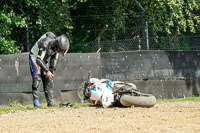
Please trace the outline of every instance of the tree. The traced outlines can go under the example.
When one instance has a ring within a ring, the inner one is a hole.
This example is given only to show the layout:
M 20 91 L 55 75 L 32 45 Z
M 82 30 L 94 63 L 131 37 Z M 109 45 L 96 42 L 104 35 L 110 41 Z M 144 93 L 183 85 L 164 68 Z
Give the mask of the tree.
M 199 29 L 200 20 L 200 16 L 196 15 L 195 12 L 200 10 L 200 4 L 199 0 L 158 0 L 144 1 L 140 0 L 146 11 L 146 18 L 148 21 L 153 27 L 155 31 L 165 31 L 169 34 L 170 34 L 175 31 L 180 34 L 180 33 L 189 31 L 190 32 L 194 33 L 198 31 Z
M 43 0 L 20 0 L 16 1 L 12 0 L 8 1 L 1 0 L 0 3 L 1 3 L 0 8 L 4 8 L 3 12 L 7 14 L 9 16 L 6 18 L 2 18 L 1 24 L 7 24 L 5 25 L 7 26 L 3 28 L 5 29 L 9 27 L 9 34 L 4 35 L 5 41 L 9 41 L 10 38 L 13 41 L 8 43 L 11 45 L 12 44 L 18 51 L 16 52 L 19 52 L 19 48 L 15 46 L 23 44 L 25 48 L 24 51 L 29 51 L 31 47 L 37 40 L 41 35 L 48 31 L 51 31 L 57 35 L 66 34 L 67 34 L 70 39 L 70 31 L 72 28 L 71 24 L 71 19 L 70 14 L 68 10 L 70 7 L 67 2 L 59 0 L 47 0 L 49 1 Z M 4 22 L 8 22 L 2 19 L 8 19 L 9 19 L 9 24 Z M 2 35 L 4 31 L 0 31 Z M 10 48 L 10 50 L 14 48 Z
M 3 9 L 4 10 L 0 10 L 0 54 L 11 54 L 18 53 L 20 52 L 19 47 L 18 48 L 15 44 L 16 41 L 11 38 L 11 35 L 13 31 L 14 27 L 23 27 L 25 26 L 25 22 L 23 18 L 20 16 L 16 16 L 13 10 L 7 10 L 6 4 Z
M 63 0 L 47 0 L 49 1 L 43 0 L 37 0 L 31 1 L 33 0 L 28 0 L 25 2 L 25 6 L 22 7 L 22 10 L 24 10 L 27 23 L 27 24 L 29 28 L 29 32 L 30 38 L 32 38 L 31 42 L 30 40 L 31 45 L 33 45 L 41 35 L 48 31 L 50 31 L 56 34 L 56 35 L 67 34 L 67 35 L 70 39 L 71 34 L 70 33 L 72 28 L 74 28 L 71 25 L 71 19 L 69 10 L 70 6 L 69 7 L 68 3 Z
M 74 44 L 93 41 L 97 43 L 101 41 L 113 41 L 117 39 L 118 39 L 118 34 L 126 30 L 126 26 L 128 25 L 127 21 L 128 19 L 127 8 L 133 6 L 132 8 L 136 7 L 135 6 L 133 2 L 134 1 L 113 0 L 102 0 L 100 1 L 88 0 L 84 2 L 71 1 L 71 5 L 75 5 L 74 8 L 70 9 L 73 25 L 74 28 L 72 32 L 72 39 Z M 80 46 L 79 49 L 80 49 L 84 46 Z
M 138 0 L 138 1 L 144 9 L 144 11 L 142 11 L 135 0 L 109 0 L 111 1 L 104 0 L 100 1 L 88 0 L 82 3 L 77 3 L 74 9 L 71 10 L 70 9 L 74 28 L 72 33 L 73 40 L 75 44 L 84 42 L 93 41 L 100 42 L 98 41 L 114 40 L 112 41 L 126 39 L 146 37 L 144 36 L 145 26 L 145 21 L 147 21 L 153 32 L 153 36 L 158 36 L 162 35 L 167 36 L 169 35 L 174 37 L 178 34 L 184 34 L 184 32 L 190 33 L 194 33 L 199 31 L 199 25 L 200 21 L 199 17 L 196 13 L 196 11 L 199 11 L 200 3 L 198 0 L 156 0 L 146 1 Z M 133 28 L 135 27 L 142 27 L 140 28 Z M 140 32 L 143 31 L 143 33 Z
M 170 35 L 182 34 L 186 32 L 194 33 L 199 31 L 199 25 L 200 21 L 199 16 L 195 13 L 200 9 L 200 4 L 199 0 L 153 0 L 149 1 L 137 0 L 146 11 L 142 13 L 135 0 L 47 0 L 20 0 L 16 1 L 12 0 L 6 1 L 0 0 L 0 22 L 1 26 L 4 25 L 0 30 L 0 34 L 1 48 L 4 44 L 12 45 L 14 50 L 19 44 L 27 45 L 33 45 L 42 34 L 48 31 L 53 31 L 56 35 L 65 34 L 70 38 L 70 51 L 76 52 L 80 52 L 87 47 L 90 48 L 88 44 L 83 45 L 85 46 L 75 45 L 77 44 L 94 41 L 93 42 L 98 44 L 102 41 L 107 41 L 114 42 L 118 40 L 141 38 L 145 28 L 144 25 L 144 20 L 148 22 L 149 26 L 153 29 L 155 35 L 160 35 L 161 31 L 165 36 Z M 4 45 L 5 47 L 9 48 L 10 46 Z M 9 51 L 2 53 L 10 53 Z M 28 36 L 29 34 L 29 38 L 25 38 Z M 138 27 L 140 28 L 133 28 Z

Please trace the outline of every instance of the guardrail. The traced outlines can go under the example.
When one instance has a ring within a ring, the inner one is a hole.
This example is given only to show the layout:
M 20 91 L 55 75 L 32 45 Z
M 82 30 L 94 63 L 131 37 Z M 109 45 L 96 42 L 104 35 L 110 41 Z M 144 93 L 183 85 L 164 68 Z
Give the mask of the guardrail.
M 141 92 L 152 93 L 158 98 L 172 98 L 177 97 L 198 96 L 200 92 L 200 51 L 134 51 L 130 52 L 102 53 L 68 53 L 65 57 L 60 56 L 58 62 L 57 69 L 55 73 L 54 81 L 55 85 L 53 89 L 56 101 L 61 102 L 78 102 L 80 101 L 75 92 L 83 81 L 87 80 L 88 72 L 91 71 L 93 77 L 102 78 L 107 78 L 113 80 L 120 80 L 135 83 L 138 88 Z M 31 91 L 32 81 L 28 61 L 29 63 L 28 53 L 21 53 L 23 54 L 7 55 L 0 55 L 0 105 L 7 104 L 11 101 L 17 101 L 23 104 L 32 104 L 32 98 Z M 41 99 L 44 100 L 43 89 L 41 84 Z

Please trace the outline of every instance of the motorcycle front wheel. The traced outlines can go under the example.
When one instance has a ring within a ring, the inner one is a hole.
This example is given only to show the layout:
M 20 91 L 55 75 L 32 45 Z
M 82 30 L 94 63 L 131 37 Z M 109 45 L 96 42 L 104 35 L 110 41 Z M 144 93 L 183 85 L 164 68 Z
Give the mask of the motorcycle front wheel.
M 150 94 L 141 93 L 139 96 L 134 96 L 127 94 L 122 95 L 120 99 L 120 102 L 123 106 L 128 107 L 134 106 L 137 107 L 152 107 L 156 104 L 156 100 L 155 96 L 154 96 Z

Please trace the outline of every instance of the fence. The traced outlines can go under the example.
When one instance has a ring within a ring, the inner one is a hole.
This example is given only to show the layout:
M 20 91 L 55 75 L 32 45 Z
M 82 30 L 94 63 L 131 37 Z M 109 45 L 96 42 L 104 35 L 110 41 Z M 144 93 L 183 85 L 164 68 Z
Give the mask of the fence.
M 75 45 L 81 49 L 83 49 L 88 52 L 97 52 L 100 48 L 101 52 L 114 52 L 125 51 L 144 50 L 184 50 L 189 51 L 196 50 L 200 50 L 200 35 L 195 35 L 197 36 L 186 36 L 166 37 L 161 37 L 157 38 L 151 37 L 148 38 L 149 43 L 149 47 L 146 42 L 147 40 L 147 38 L 130 39 L 118 40 L 111 42 L 113 41 L 102 41 L 98 43 L 96 42 L 90 42 L 78 44 Z
M 168 35 L 164 32 L 155 32 L 153 28 L 150 24 L 146 26 L 146 22 L 141 15 L 134 18 L 130 18 L 126 20 L 126 24 L 123 30 L 112 25 L 111 24 L 106 28 L 102 31 L 102 27 L 98 25 L 96 27 L 94 23 L 86 29 L 77 29 L 70 34 L 75 38 L 80 37 L 76 33 L 87 33 L 90 38 L 82 43 L 75 43 L 74 40 L 70 40 L 71 44 L 70 49 L 71 52 L 86 52 L 84 53 L 92 52 L 96 52 L 100 47 L 102 52 L 112 52 L 123 51 L 146 50 L 189 50 L 187 51 L 194 50 L 200 50 L 200 32 L 194 34 L 192 33 L 184 33 L 180 35 L 173 33 L 172 35 Z M 41 35 L 39 35 L 43 33 L 35 32 L 38 30 L 31 28 L 27 28 L 19 31 L 17 38 L 19 38 L 17 41 L 17 45 L 20 46 L 22 51 L 25 52 L 29 51 L 32 46 L 35 42 Z M 80 22 L 87 23 L 91 20 L 91 22 L 104 22 L 105 20 L 109 22 L 111 21 L 112 17 L 100 16 L 92 17 L 74 17 L 74 19 L 72 15 L 73 23 Z M 96 39 L 99 33 L 102 33 L 96 41 Z M 87 32 L 90 31 L 90 33 Z
M 148 24 L 148 20 L 147 22 L 142 15 L 137 16 L 133 18 L 134 17 L 127 16 L 128 19 L 124 20 L 126 21 L 124 27 L 121 29 L 111 24 L 105 28 L 105 26 L 99 27 L 98 25 L 94 27 L 81 32 L 85 33 L 88 31 L 87 30 L 91 32 L 90 36 L 96 41 L 91 40 L 91 41 L 86 42 L 83 43 L 71 44 L 86 52 L 96 52 L 100 47 L 102 52 L 112 52 L 123 51 L 146 50 L 188 50 L 186 51 L 195 50 L 200 50 L 200 34 L 199 32 L 195 33 L 185 32 L 187 33 L 177 34 L 175 30 L 171 35 L 169 35 L 163 31 L 155 31 L 151 24 Z M 98 15 L 95 19 L 93 16 L 92 20 L 96 22 L 100 22 L 103 20 L 107 20 L 105 21 L 111 22 L 112 16 L 107 18 L 104 16 L 98 17 Z M 84 22 L 86 21 L 86 22 L 91 19 L 91 17 L 87 17 L 85 18 L 79 18 L 73 19 L 74 23 L 79 22 L 80 20 Z M 96 39 L 99 34 L 97 33 L 101 33 L 101 37 L 100 35 L 98 39 Z M 173 28 L 176 29 L 176 27 Z

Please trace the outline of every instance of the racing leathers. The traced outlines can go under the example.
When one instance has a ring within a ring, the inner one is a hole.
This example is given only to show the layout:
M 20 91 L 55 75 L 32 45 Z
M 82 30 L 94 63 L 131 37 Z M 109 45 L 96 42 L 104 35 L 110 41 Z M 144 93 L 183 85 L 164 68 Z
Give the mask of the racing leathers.
M 41 37 L 35 44 L 32 48 L 29 57 L 29 61 L 32 78 L 32 88 L 33 102 L 34 106 L 40 106 L 39 99 L 39 92 L 40 94 L 39 88 L 42 81 L 43 83 L 43 87 L 45 96 L 47 103 L 48 106 L 56 106 L 56 105 L 54 101 L 52 87 L 53 89 L 53 81 L 52 77 L 47 77 L 46 74 L 50 71 L 52 74 L 53 77 L 53 71 L 55 71 L 58 58 L 58 53 L 56 50 L 56 36 L 51 32 L 47 32 L 47 33 L 41 36 Z

